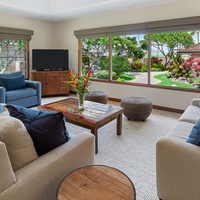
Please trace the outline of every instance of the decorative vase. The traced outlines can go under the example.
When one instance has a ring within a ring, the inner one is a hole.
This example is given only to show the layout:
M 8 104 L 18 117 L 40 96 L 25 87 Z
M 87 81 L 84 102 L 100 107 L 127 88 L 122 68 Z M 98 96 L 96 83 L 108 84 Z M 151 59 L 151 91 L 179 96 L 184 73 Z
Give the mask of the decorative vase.
M 84 110 L 84 103 L 85 93 L 79 93 L 81 94 L 77 93 L 78 103 L 78 109 L 80 110 Z

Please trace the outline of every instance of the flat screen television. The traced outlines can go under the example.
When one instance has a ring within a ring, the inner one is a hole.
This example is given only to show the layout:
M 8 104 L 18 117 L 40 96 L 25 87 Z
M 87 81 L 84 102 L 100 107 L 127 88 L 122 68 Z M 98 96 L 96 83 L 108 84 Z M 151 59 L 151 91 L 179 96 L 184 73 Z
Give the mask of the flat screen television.
M 52 70 L 68 70 L 69 68 L 69 53 L 68 49 L 33 49 L 32 52 L 32 69 L 37 71 Z

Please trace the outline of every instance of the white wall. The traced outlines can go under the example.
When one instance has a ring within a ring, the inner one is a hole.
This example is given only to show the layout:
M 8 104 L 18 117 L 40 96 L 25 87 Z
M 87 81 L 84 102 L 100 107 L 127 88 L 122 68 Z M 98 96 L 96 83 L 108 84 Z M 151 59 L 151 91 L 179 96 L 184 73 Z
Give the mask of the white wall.
M 78 41 L 74 35 L 74 30 L 119 25 L 161 20 L 193 16 L 199 16 L 200 14 L 197 8 L 199 8 L 200 4 L 199 0 L 182 0 L 181 3 L 174 0 L 169 4 L 162 4 L 145 8 L 130 9 L 122 12 L 111 12 L 107 14 L 93 16 L 89 16 L 84 18 L 54 23 L 40 20 L 0 13 L 0 26 L 16 28 L 20 28 L 34 30 L 34 35 L 30 43 L 30 53 L 33 48 L 68 48 L 70 51 L 70 67 L 76 71 L 77 71 L 78 59 Z M 185 109 L 193 98 L 200 97 L 199 92 L 194 93 L 149 88 L 145 87 L 127 86 L 123 85 L 93 82 L 91 89 L 94 90 L 101 90 L 106 92 L 111 97 L 120 99 L 127 96 L 141 96 L 149 98 L 153 103 L 155 105 L 178 109 Z
M 183 0 L 181 4 L 175 1 L 175 2 L 168 4 L 161 4 L 156 6 L 152 6 L 147 8 L 140 8 L 127 10 L 123 12 L 110 13 L 106 14 L 93 16 L 89 16 L 84 18 L 73 20 L 60 22 L 55 24 L 55 36 L 61 40 L 58 44 L 59 47 L 65 47 L 69 48 L 70 52 L 70 67 L 76 71 L 77 71 L 78 59 L 78 42 L 74 34 L 74 30 L 79 30 L 84 29 L 101 27 L 118 25 L 138 23 L 150 21 L 155 21 L 167 19 L 179 18 L 192 16 L 196 16 L 200 15 L 197 9 L 196 11 L 196 6 L 200 6 L 200 2 L 196 0 L 191 1 Z M 130 86 L 124 85 L 103 83 L 97 82 L 93 82 L 91 89 L 94 90 L 101 90 L 107 93 L 109 97 L 116 98 L 120 99 L 129 96 L 142 96 L 147 98 L 151 100 L 154 105 L 177 109 L 185 109 L 193 98 L 200 97 L 198 90 L 196 93 L 175 91 L 171 90 L 155 89 L 144 87 Z
M 29 55 L 30 61 L 30 65 L 32 68 L 32 49 L 37 48 L 53 48 L 54 46 L 54 23 L 41 20 L 32 19 L 30 18 L 11 15 L 0 13 L 0 26 L 5 27 L 15 28 L 33 30 L 34 32 L 34 34 L 30 42 L 30 57 Z
M 34 31 L 34 34 L 30 42 L 31 49 L 32 48 L 52 48 L 54 44 L 54 40 L 53 42 L 54 36 L 54 24 L 55 23 L 51 22 L 40 20 L 24 17 L 16 16 L 17 15 L 12 15 L 0 13 L 0 26 L 6 27 L 17 28 L 32 30 Z

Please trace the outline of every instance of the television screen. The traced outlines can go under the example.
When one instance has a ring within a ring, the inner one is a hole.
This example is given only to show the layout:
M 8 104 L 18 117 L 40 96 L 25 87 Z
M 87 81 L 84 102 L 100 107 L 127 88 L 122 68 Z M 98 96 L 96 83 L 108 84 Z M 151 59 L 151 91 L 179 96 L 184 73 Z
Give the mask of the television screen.
M 32 68 L 35 70 L 41 71 L 46 70 L 67 70 L 69 69 L 68 62 L 68 49 L 33 49 L 32 52 Z

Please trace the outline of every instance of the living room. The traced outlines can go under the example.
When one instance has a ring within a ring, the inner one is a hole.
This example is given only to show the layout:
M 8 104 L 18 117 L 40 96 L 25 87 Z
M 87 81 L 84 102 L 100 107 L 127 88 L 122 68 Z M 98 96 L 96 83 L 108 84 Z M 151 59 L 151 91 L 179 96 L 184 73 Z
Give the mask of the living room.
M 3 27 L 21 28 L 24 29 L 33 30 L 34 34 L 30 42 L 30 67 L 32 62 L 31 57 L 31 53 L 32 49 L 43 48 L 68 48 L 70 51 L 70 68 L 77 71 L 78 61 L 78 40 L 74 35 L 74 31 L 77 30 L 119 25 L 139 23 L 143 22 L 170 19 L 198 16 L 198 12 L 197 8 L 198 2 L 193 3 L 189 3 L 186 1 L 180 3 L 180 1 L 170 2 L 147 7 L 141 7 L 134 9 L 129 9 L 125 11 L 107 13 L 103 14 L 99 14 L 92 17 L 88 16 L 75 19 L 55 22 L 43 20 L 8 14 L 2 12 L 0 13 L 1 17 L 0 22 Z M 106 93 L 108 93 L 110 97 L 120 99 L 131 94 L 137 96 L 144 96 L 152 100 L 153 104 L 158 106 L 183 110 L 186 108 L 191 99 L 195 98 L 199 92 L 186 92 L 163 89 L 157 89 L 146 87 L 138 87 L 126 85 L 110 84 L 98 82 L 94 82 L 92 86 L 92 90 L 100 90 L 104 88 Z M 168 97 L 173 97 L 169 101 Z M 179 8 L 177 12 L 177 7 Z
M 94 15 L 90 14 L 73 19 L 62 20 L 58 21 L 50 21 L 46 19 L 40 19 L 39 15 L 35 18 L 28 17 L 15 14 L 8 14 L 0 11 L 0 26 L 5 27 L 33 30 L 34 34 L 29 44 L 30 60 L 30 69 L 32 64 L 32 49 L 47 48 L 45 49 L 60 48 L 58 49 L 65 48 L 69 49 L 70 55 L 69 65 L 71 70 L 72 69 L 77 72 L 78 60 L 78 39 L 74 36 L 74 31 L 79 30 L 122 25 L 165 20 L 199 16 L 200 12 L 199 8 L 200 8 L 199 1 L 193 0 L 189 2 L 185 0 L 183 1 L 168 1 L 152 5 L 138 6 L 140 7 L 127 9 L 123 11 L 111 11 L 107 13 L 98 13 Z M 175 90 L 146 87 L 144 86 L 124 85 L 101 82 L 94 82 L 92 83 L 91 90 L 98 91 L 104 91 L 111 98 L 120 100 L 121 99 L 128 96 L 141 96 L 151 100 L 153 105 L 168 109 L 186 110 L 192 99 L 199 97 L 199 92 L 191 92 Z M 171 123 L 174 125 L 179 116 L 177 113 L 168 113 L 171 120 L 166 122 Z M 134 131 L 135 126 L 138 130 L 141 123 L 132 125 L 127 122 Z M 165 126 L 169 125 L 165 122 L 163 122 Z M 165 120 L 165 118 L 161 117 L 161 119 Z M 145 131 L 149 131 L 146 127 Z

